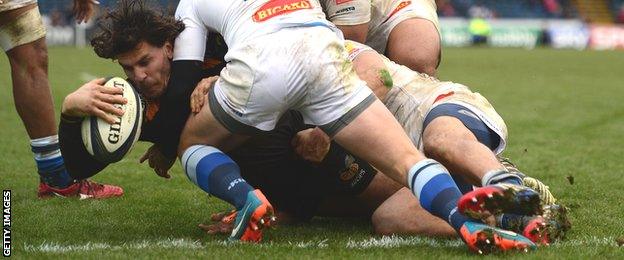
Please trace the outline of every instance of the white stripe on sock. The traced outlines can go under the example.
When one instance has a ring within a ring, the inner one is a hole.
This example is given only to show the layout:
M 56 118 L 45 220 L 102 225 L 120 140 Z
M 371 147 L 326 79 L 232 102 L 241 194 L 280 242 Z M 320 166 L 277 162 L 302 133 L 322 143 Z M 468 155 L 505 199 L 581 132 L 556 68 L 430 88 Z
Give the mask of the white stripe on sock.
M 419 199 L 422 190 L 427 183 L 436 176 L 440 174 L 448 173 L 446 168 L 436 161 L 431 159 L 426 159 L 419 162 L 413 166 L 410 170 L 408 174 L 408 185 L 414 195 Z M 428 166 L 426 168 L 421 170 L 424 166 Z M 418 176 L 413 176 L 417 173 L 418 171 Z M 412 187 L 412 182 L 413 184 L 416 187 Z M 416 178 L 415 182 L 412 178 Z
M 216 148 L 211 146 L 199 145 L 194 145 L 186 149 L 181 159 L 181 163 L 184 169 L 186 174 L 191 181 L 198 186 L 199 186 L 197 179 L 197 173 L 196 171 L 197 165 L 200 161 L 202 159 L 206 156 L 213 153 L 221 153 L 221 151 Z

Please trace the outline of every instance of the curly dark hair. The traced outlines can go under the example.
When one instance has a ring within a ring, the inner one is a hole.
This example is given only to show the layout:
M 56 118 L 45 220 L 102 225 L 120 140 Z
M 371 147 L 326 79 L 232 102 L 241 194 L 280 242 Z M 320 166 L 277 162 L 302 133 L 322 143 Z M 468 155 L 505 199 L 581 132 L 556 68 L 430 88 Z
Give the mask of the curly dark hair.
M 94 50 L 99 57 L 110 59 L 114 59 L 118 55 L 135 49 L 139 43 L 144 41 L 156 47 L 161 47 L 168 41 L 173 43 L 175 38 L 185 29 L 183 22 L 175 20 L 174 16 L 168 15 L 162 11 L 147 5 L 141 0 L 119 0 L 115 9 L 109 10 L 101 17 L 97 20 L 98 29 L 91 41 Z

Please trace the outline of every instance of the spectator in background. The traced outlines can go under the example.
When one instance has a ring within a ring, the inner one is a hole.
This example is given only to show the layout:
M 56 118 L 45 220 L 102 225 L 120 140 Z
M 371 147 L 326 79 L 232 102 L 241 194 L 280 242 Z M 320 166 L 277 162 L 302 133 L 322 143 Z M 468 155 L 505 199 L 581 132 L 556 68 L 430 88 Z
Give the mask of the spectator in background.
M 624 23 L 624 4 L 623 2 L 620 6 L 616 19 L 617 22 L 620 23 Z
M 543 5 L 549 16 L 553 18 L 558 18 L 562 16 L 562 9 L 560 4 L 558 0 L 543 0 Z
M 58 9 L 54 9 L 50 12 L 49 17 L 50 21 L 50 25 L 55 26 L 64 26 L 67 24 L 65 18 L 65 17 L 62 12 L 61 13 Z
M 481 17 L 476 16 L 471 19 L 469 25 L 469 31 L 472 36 L 473 44 L 478 45 L 486 44 L 491 31 L 491 27 L 488 21 Z
M 469 17 L 487 19 L 494 18 L 495 16 L 494 12 L 491 9 L 480 3 L 478 3 L 468 8 L 468 13 Z
M 452 17 L 457 15 L 457 13 L 455 9 L 449 0 L 436 0 L 437 10 L 438 16 L 448 17 Z

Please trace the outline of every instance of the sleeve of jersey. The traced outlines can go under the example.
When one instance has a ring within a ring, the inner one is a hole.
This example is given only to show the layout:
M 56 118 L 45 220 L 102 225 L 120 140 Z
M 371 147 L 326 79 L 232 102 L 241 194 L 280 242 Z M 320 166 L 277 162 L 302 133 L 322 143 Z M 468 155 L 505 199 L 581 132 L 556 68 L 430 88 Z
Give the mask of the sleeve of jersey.
M 182 5 L 182 2 L 176 11 L 175 15 L 177 20 L 181 20 L 185 25 L 185 28 L 175 40 L 173 60 L 190 60 L 203 61 L 204 58 L 206 39 L 209 30 L 202 24 L 196 16 L 194 11 L 188 5 Z
M 177 150 L 181 133 L 190 114 L 190 97 L 196 85 L 204 76 L 204 71 L 202 70 L 201 63 L 193 60 L 179 60 L 172 62 L 171 73 L 167 89 L 160 101 L 160 107 L 157 117 L 162 118 L 161 125 L 157 126 L 160 138 L 156 142 L 164 155 L 170 158 L 175 158 L 177 155 Z
M 95 160 L 87 151 L 83 144 L 81 134 L 81 128 L 82 118 L 62 116 L 59 127 L 59 144 L 66 168 L 69 174 L 75 179 L 83 179 L 91 177 L 104 169 L 108 165 Z
M 328 3 L 326 7 L 326 14 L 329 20 L 336 25 L 357 25 L 366 23 L 371 20 L 371 4 L 370 0 L 327 0 Z

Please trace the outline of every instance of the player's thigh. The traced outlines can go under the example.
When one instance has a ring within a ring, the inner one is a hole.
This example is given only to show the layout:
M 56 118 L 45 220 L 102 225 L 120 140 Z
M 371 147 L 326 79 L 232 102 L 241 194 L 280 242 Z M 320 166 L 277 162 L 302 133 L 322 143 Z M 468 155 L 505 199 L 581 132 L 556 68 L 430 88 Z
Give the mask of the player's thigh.
M 9 59 L 12 69 L 17 71 L 19 76 L 21 70 L 31 70 L 27 72 L 25 72 L 31 76 L 36 76 L 38 71 L 39 73 L 44 72 L 47 76 L 48 58 L 47 46 L 44 38 L 40 38 L 31 42 L 25 43 L 12 48 L 8 51 L 6 53 Z
M 226 123 L 225 119 L 233 120 L 226 115 L 215 99 L 213 90 L 215 88 L 210 88 L 209 97 L 199 113 L 190 116 L 187 121 L 180 137 L 179 152 L 180 157 L 189 146 L 196 144 L 201 144 L 214 146 L 226 152 L 239 146 L 247 140 L 248 136 L 246 135 L 233 132 L 225 126 Z
M 410 67 L 411 69 L 433 75 L 439 63 L 441 54 L 441 45 L 439 33 L 434 24 L 429 20 L 418 18 L 409 18 L 396 25 L 392 30 L 389 36 L 386 49 L 386 55 L 392 60 L 400 64 Z

